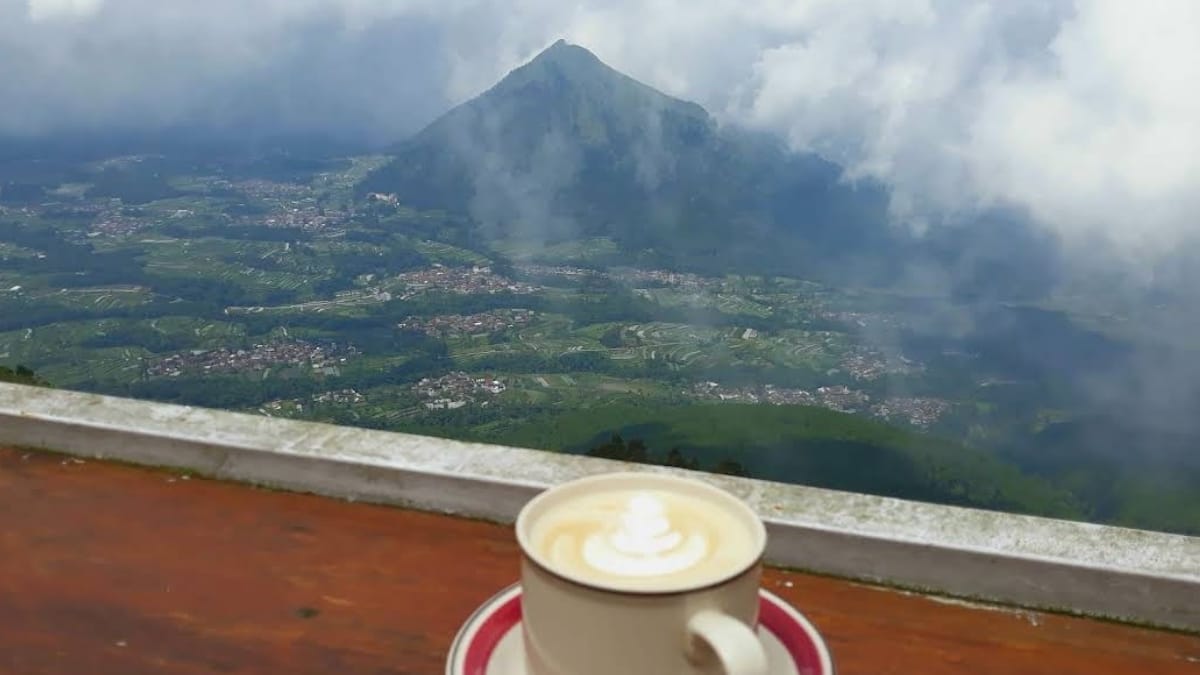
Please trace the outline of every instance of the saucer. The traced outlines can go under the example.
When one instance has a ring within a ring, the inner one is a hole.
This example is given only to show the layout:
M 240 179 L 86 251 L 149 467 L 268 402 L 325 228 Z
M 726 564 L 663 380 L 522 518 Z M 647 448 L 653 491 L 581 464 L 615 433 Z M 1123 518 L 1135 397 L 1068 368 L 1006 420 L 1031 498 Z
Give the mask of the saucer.
M 521 620 L 520 585 L 515 583 L 494 596 L 475 611 L 462 627 L 452 644 L 447 662 L 446 675 L 527 675 L 520 624 Z M 768 591 L 760 589 L 760 611 L 758 633 L 767 654 L 770 675 L 834 675 L 832 660 L 823 639 L 807 619 L 783 600 Z

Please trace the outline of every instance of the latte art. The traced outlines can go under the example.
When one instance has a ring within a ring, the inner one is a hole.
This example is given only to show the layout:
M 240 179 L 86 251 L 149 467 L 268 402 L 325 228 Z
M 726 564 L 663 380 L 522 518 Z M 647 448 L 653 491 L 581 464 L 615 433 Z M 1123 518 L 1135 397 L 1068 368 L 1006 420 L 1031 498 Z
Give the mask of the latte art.
M 652 495 L 638 494 L 631 498 L 624 513 L 620 515 L 618 528 L 588 536 L 583 547 L 583 558 L 590 566 L 609 574 L 621 576 L 648 576 L 674 573 L 692 567 L 705 557 L 709 547 L 705 537 L 701 533 L 684 534 L 673 530 L 662 503 Z
M 733 514 L 704 499 L 662 490 L 611 490 L 579 497 L 547 510 L 532 527 L 531 542 L 551 567 L 595 581 L 637 590 L 654 588 L 663 584 L 692 583 L 733 573 L 753 562 L 753 537 Z

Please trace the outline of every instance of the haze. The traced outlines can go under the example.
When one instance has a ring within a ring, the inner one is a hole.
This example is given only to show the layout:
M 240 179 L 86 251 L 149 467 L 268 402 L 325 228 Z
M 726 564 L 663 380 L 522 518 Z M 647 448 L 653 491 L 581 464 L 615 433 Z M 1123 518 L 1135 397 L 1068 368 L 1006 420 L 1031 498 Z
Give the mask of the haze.
M 700 103 L 723 121 L 779 132 L 797 149 L 812 150 L 846 167 L 848 179 L 874 177 L 891 186 L 895 221 L 917 229 L 963 219 L 981 207 L 1020 207 L 1070 245 L 1105 240 L 1137 267 L 1160 259 L 1195 235 L 1200 177 L 1200 94 L 1192 84 L 1200 79 L 1200 6 L 1186 0 L 1163 0 L 1135 5 L 1117 0 L 1039 1 L 931 0 L 636 2 L 439 2 L 387 0 L 219 0 L 203 3 L 144 0 L 0 0 L 0 100 L 21 102 L 0 109 L 0 134 L 28 137 L 62 132 L 199 128 L 231 136 L 269 131 L 313 132 L 378 143 L 402 139 L 454 103 L 472 97 L 560 36 L 588 47 L 609 64 L 668 93 Z

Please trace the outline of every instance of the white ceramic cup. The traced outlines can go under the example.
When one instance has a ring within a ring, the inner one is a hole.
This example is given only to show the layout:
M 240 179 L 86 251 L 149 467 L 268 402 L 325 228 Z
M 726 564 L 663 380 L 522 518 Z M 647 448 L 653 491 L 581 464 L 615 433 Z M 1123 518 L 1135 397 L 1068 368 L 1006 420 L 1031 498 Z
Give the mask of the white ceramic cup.
M 756 634 L 763 553 L 767 542 L 764 524 L 746 504 L 729 493 L 699 481 L 649 472 L 603 474 L 556 486 L 535 497 L 520 511 L 515 528 L 522 551 L 522 629 L 529 675 L 767 675 L 766 653 Z M 559 568 L 535 549 L 531 534 L 535 525 L 549 510 L 600 490 L 663 490 L 698 498 L 732 516 L 739 527 L 744 527 L 751 543 L 735 569 L 685 586 L 649 587 L 634 592 L 617 584 L 604 584 L 576 571 Z

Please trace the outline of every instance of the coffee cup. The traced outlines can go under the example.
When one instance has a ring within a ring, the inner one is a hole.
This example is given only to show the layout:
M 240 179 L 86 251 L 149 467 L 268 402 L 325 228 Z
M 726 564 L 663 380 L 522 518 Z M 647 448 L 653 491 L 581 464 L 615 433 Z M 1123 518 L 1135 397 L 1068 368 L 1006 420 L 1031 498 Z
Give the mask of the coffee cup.
M 763 555 L 766 543 L 766 528 L 751 508 L 731 494 L 702 482 L 663 473 L 607 473 L 561 484 L 538 495 L 520 511 L 515 529 L 522 552 L 522 630 L 529 675 L 766 675 L 766 651 L 756 634 Z

